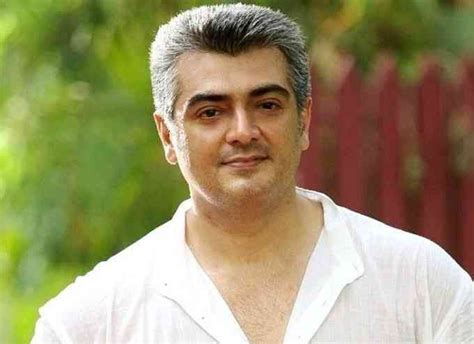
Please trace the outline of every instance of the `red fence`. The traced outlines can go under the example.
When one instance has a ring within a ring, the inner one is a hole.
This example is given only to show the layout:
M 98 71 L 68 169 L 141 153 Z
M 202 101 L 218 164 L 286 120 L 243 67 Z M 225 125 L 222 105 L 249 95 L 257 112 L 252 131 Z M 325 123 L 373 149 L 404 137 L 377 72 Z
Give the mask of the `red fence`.
M 396 227 L 402 228 L 427 237 L 443 247 L 474 277 L 474 61 L 463 61 L 455 79 L 445 77 L 442 68 L 433 60 L 426 60 L 422 67 L 421 76 L 415 85 L 402 85 L 393 59 L 386 57 L 380 60 L 373 77 L 363 81 L 351 60 L 346 60 L 341 77 L 336 88 L 325 87 L 313 82 L 313 117 L 311 125 L 311 148 L 303 154 L 299 177 L 299 185 L 328 193 L 340 204 L 374 217 Z

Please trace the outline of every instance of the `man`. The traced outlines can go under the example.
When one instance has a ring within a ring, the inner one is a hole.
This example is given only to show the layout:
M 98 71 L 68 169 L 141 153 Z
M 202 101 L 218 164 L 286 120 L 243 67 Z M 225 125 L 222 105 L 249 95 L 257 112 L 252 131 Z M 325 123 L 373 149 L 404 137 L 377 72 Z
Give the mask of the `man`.
M 182 13 L 160 28 L 151 49 L 151 68 L 156 124 L 168 162 L 178 165 L 190 189 L 191 198 L 181 204 L 172 220 L 79 279 L 41 309 L 34 342 L 110 343 L 139 342 L 305 343 L 322 341 L 361 342 L 469 341 L 473 339 L 472 280 L 442 249 L 425 239 L 392 228 L 336 205 L 325 195 L 295 187 L 295 175 L 301 152 L 309 146 L 308 129 L 311 115 L 308 62 L 301 33 L 297 25 L 281 13 L 266 8 L 239 4 L 196 8 Z

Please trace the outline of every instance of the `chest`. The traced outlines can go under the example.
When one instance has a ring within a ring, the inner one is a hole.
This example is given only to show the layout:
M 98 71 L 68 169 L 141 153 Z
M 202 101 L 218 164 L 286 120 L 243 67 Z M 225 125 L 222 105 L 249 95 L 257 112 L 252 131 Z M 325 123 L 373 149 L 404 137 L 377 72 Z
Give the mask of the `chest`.
M 304 316 L 298 316 L 296 322 L 292 322 L 287 343 L 350 342 L 378 342 L 383 343 L 416 341 L 414 326 L 417 322 L 413 304 L 404 296 L 391 294 L 386 286 L 359 280 L 346 286 L 330 283 L 330 288 L 325 288 L 317 295 L 308 297 L 308 288 L 303 289 L 297 304 L 304 304 Z M 116 342 L 217 343 L 242 343 L 228 318 L 228 313 L 218 306 L 221 299 L 211 300 L 215 312 L 208 312 L 209 306 L 200 306 L 199 300 L 208 300 L 209 292 L 204 287 L 195 288 L 200 285 L 199 280 L 192 280 L 187 287 L 184 299 L 173 293 L 165 296 L 153 293 L 141 298 L 132 304 L 125 304 L 113 314 L 103 316 L 104 323 L 97 321 L 92 324 L 99 325 L 104 337 L 72 340 L 76 342 Z M 234 281 L 220 283 L 220 295 L 224 298 L 243 331 L 251 343 L 281 343 L 287 331 L 288 319 L 293 309 L 292 291 L 280 286 L 287 285 L 281 282 L 270 288 L 271 284 L 250 284 L 245 278 L 232 280 Z M 384 301 L 385 307 L 381 307 L 381 300 L 372 296 L 387 293 L 392 296 Z M 105 326 L 105 319 L 111 319 L 112 323 Z M 302 339 L 298 341 L 296 335 L 301 335 Z M 202 322 L 202 315 L 207 317 Z
M 214 281 L 219 291 L 231 310 L 234 316 L 245 334 L 251 343 L 282 343 L 285 335 L 288 322 L 291 315 L 302 277 L 302 270 L 301 273 L 270 274 L 266 273 L 254 274 L 244 274 L 230 278 L 217 278 Z

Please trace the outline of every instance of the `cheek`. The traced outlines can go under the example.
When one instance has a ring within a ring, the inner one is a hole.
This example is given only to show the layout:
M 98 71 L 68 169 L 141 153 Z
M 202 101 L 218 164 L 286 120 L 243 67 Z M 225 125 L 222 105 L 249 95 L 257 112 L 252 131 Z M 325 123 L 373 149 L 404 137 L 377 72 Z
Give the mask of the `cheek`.
M 293 126 L 288 126 L 286 130 L 282 133 L 280 135 L 278 142 L 281 151 L 284 152 L 284 159 L 289 163 L 295 160 L 298 160 L 301 153 L 306 147 L 305 137 L 304 136 L 293 123 Z
M 203 165 L 216 158 L 218 154 L 219 145 L 214 140 L 210 139 L 211 135 L 205 135 L 191 131 L 185 132 L 183 129 L 177 137 L 177 144 L 181 161 L 191 168 Z
M 299 132 L 297 127 L 294 122 L 287 122 L 284 127 L 284 131 L 282 129 L 278 135 L 278 139 L 281 144 L 284 144 L 289 148 L 299 144 L 301 136 Z

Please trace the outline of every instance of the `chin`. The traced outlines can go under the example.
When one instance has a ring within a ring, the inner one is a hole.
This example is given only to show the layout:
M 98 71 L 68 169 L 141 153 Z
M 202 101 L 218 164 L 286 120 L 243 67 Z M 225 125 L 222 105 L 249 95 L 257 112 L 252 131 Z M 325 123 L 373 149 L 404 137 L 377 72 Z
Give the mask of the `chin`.
M 270 181 L 257 181 L 241 179 L 233 181 L 223 187 L 224 194 L 226 194 L 229 198 L 233 198 L 240 201 L 251 201 L 252 199 L 256 200 L 268 197 L 271 194 L 272 188 L 276 185 Z

